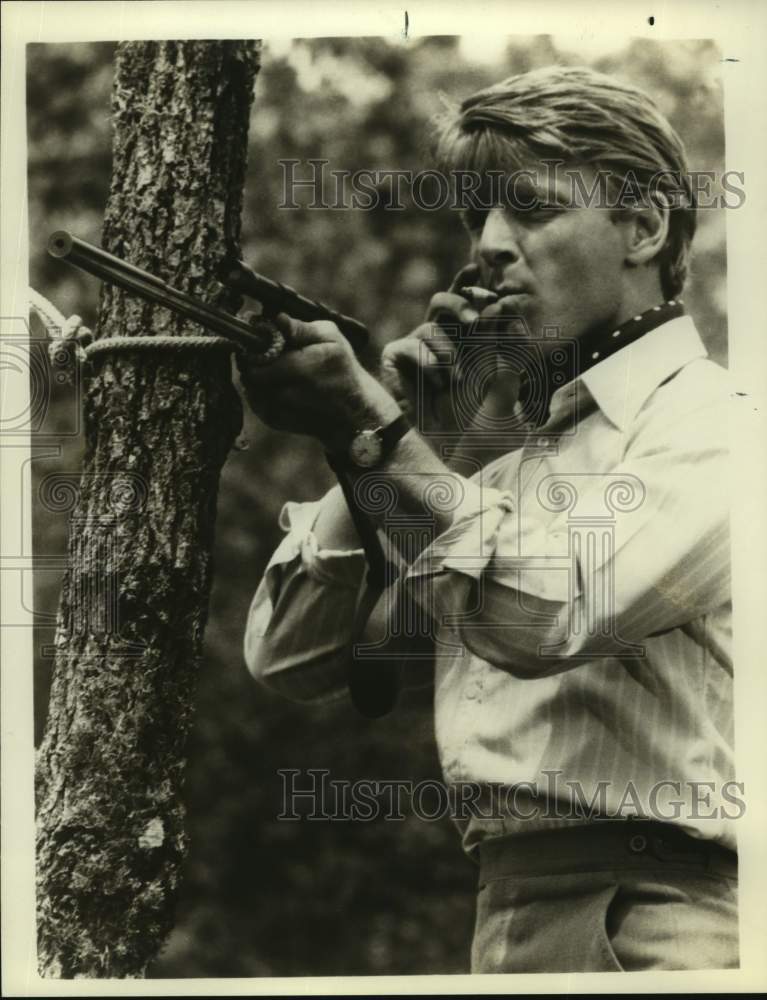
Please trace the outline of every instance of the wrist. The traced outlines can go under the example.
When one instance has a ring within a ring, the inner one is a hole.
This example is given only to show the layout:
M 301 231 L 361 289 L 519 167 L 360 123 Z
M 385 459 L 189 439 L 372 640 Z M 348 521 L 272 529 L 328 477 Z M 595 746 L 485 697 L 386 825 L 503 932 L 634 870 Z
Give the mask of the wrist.
M 358 432 L 387 426 L 399 417 L 402 412 L 400 406 L 388 392 L 367 372 L 358 390 L 350 399 L 345 413 L 334 421 L 333 425 L 320 439 L 325 450 L 331 454 L 344 452 L 353 438 Z

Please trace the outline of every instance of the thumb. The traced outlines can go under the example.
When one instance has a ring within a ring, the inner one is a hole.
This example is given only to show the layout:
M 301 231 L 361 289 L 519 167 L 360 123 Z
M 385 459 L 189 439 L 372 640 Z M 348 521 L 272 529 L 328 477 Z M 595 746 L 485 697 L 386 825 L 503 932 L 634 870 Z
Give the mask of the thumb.
M 480 268 L 478 264 L 474 263 L 469 263 L 459 270 L 453 279 L 449 291 L 456 293 L 460 291 L 463 286 L 470 285 L 477 281 L 480 275 Z
M 299 349 L 317 344 L 330 343 L 339 343 L 346 344 L 347 342 L 335 324 L 325 320 L 318 320 L 310 322 L 304 322 L 293 318 L 284 313 L 279 313 L 274 319 L 274 324 L 285 337 L 287 349 Z

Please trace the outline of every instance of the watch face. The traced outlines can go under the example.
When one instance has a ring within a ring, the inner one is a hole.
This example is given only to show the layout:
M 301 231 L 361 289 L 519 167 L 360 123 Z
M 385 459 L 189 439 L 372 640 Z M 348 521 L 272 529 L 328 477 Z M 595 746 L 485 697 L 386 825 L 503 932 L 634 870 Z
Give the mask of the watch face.
M 364 468 L 370 468 L 374 466 L 380 461 L 383 448 L 380 432 L 376 430 L 363 430 L 356 435 L 349 446 L 350 459 L 357 465 Z

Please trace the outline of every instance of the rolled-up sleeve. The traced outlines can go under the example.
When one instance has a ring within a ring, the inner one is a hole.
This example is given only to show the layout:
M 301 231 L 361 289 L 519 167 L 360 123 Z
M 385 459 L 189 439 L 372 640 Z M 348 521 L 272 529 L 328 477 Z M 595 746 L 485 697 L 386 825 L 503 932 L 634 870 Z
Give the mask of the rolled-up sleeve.
M 464 645 L 474 654 L 517 677 L 532 678 L 563 671 L 596 656 L 642 656 L 644 639 L 691 622 L 726 604 L 730 600 L 728 474 L 725 412 L 711 409 L 686 414 L 671 427 L 646 426 L 632 440 L 623 461 L 604 474 L 543 475 L 523 504 L 500 502 L 461 520 L 431 545 L 412 566 L 407 580 L 418 600 L 428 600 L 441 625 L 456 629 Z
M 280 525 L 286 534 L 270 560 L 250 606 L 245 630 L 244 655 L 249 672 L 256 680 L 285 697 L 302 702 L 324 702 L 342 697 L 346 689 L 347 664 L 355 612 L 365 570 L 365 558 L 362 549 L 338 551 L 319 548 L 313 528 L 320 511 L 321 501 L 309 503 L 287 503 L 280 514 Z

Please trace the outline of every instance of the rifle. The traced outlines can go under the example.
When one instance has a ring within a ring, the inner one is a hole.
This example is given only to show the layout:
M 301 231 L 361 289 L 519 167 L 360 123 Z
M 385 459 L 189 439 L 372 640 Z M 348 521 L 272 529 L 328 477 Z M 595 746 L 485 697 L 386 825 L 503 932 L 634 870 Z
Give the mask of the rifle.
M 357 320 L 336 311 L 323 303 L 309 299 L 290 287 L 256 272 L 239 260 L 225 258 L 216 272 L 223 285 L 260 303 L 263 311 L 254 324 L 175 288 L 152 274 L 62 230 L 52 234 L 48 243 L 49 254 L 145 300 L 163 306 L 177 315 L 201 325 L 212 332 L 230 339 L 242 347 L 259 352 L 267 350 L 272 344 L 263 332 L 259 333 L 258 323 L 283 312 L 300 321 L 328 320 L 335 323 L 357 352 L 362 349 L 370 338 L 367 328 Z
M 304 297 L 292 288 L 253 271 L 241 261 L 226 257 L 216 273 L 224 286 L 261 303 L 263 313 L 251 323 L 177 289 L 151 274 L 63 230 L 50 236 L 47 250 L 51 255 L 142 298 L 162 306 L 248 349 L 263 353 L 274 346 L 261 321 L 282 312 L 302 321 L 327 320 L 335 323 L 357 352 L 365 346 L 369 337 L 368 331 L 359 321 L 339 313 L 324 304 Z M 353 651 L 349 679 L 351 699 L 363 715 L 373 718 L 389 712 L 397 701 L 400 670 L 388 660 L 371 665 L 358 662 Z M 374 526 L 354 501 L 341 473 L 331 463 L 340 480 L 369 565 L 368 584 L 359 618 L 359 628 L 366 622 L 375 604 L 390 582 L 386 559 Z

